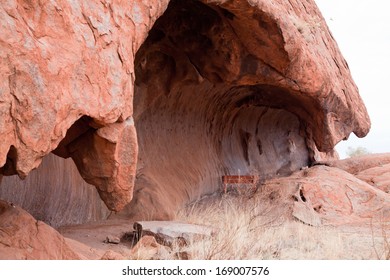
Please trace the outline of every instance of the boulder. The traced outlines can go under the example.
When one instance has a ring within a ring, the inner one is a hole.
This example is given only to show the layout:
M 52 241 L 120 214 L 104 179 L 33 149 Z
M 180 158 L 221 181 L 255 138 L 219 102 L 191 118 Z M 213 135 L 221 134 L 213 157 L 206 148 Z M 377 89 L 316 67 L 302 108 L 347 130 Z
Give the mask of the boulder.
M 352 225 L 369 227 L 373 225 L 380 226 L 390 221 L 390 195 L 387 193 L 359 179 L 346 171 L 337 168 L 321 165 L 306 169 L 295 173 L 289 177 L 272 179 L 266 182 L 262 187 L 268 190 L 283 194 L 279 200 L 275 203 L 275 207 L 284 207 L 285 212 L 291 211 L 293 217 L 304 223 L 314 226 L 326 225 L 339 226 Z
M 130 255 L 131 259 L 141 260 L 160 259 L 168 259 L 170 254 L 169 249 L 169 248 L 160 244 L 156 241 L 155 237 L 151 236 L 143 236 L 139 241 L 132 249 Z
M 79 255 L 74 252 L 68 245 L 63 237 L 55 230 L 41 221 L 37 221 L 28 213 L 19 207 L 0 200 L 0 259 L 10 259 L 14 260 L 33 259 L 55 260 L 80 259 Z
M 111 250 L 109 250 L 104 253 L 104 254 L 101 258 L 101 260 L 125 260 L 126 258 L 120 254 L 115 252 Z

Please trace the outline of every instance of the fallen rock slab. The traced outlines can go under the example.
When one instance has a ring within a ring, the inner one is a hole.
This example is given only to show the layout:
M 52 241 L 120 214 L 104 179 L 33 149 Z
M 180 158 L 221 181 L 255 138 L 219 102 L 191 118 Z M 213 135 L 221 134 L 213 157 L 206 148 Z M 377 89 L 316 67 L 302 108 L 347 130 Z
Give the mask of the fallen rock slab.
M 189 241 L 206 237 L 211 237 L 215 233 L 215 229 L 210 227 L 201 225 L 193 224 L 183 223 L 172 221 L 139 221 L 135 222 L 133 227 L 139 239 L 144 236 L 153 236 L 157 241 L 160 244 L 171 247 L 175 243 L 181 246 L 187 245 Z

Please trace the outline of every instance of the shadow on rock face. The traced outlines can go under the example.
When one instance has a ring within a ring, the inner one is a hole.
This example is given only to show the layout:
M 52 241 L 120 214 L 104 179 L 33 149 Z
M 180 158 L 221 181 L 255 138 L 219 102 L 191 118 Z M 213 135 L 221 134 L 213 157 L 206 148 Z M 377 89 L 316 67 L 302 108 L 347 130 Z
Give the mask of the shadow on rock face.
M 214 192 L 221 187 L 221 175 L 257 175 L 263 180 L 271 177 L 288 175 L 309 163 L 315 152 L 306 143 L 313 143 L 311 132 L 306 130 L 310 122 L 321 122 L 319 101 L 309 95 L 304 95 L 284 76 L 290 64 L 289 57 L 283 46 L 283 36 L 278 24 L 271 15 L 248 6 L 239 10 L 228 4 L 219 6 L 207 5 L 199 1 L 171 1 L 166 13 L 157 20 L 148 37 L 137 53 L 135 61 L 136 74 L 134 104 L 134 114 L 139 146 L 139 153 L 134 198 L 122 215 L 139 213 L 142 217 L 165 219 L 173 216 L 176 209 L 187 202 L 199 198 L 202 194 Z

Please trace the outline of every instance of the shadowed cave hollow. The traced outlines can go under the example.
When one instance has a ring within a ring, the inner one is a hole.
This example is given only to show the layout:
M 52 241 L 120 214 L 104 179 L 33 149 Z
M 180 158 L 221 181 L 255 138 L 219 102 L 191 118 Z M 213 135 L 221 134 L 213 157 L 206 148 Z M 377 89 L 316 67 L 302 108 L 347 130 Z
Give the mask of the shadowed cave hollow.
M 136 54 L 135 65 L 134 119 L 139 147 L 137 170 L 133 199 L 122 211 L 109 217 L 114 218 L 131 217 L 135 219 L 171 219 L 177 209 L 204 194 L 211 193 L 221 187 L 221 175 L 256 174 L 262 179 L 289 174 L 314 160 L 316 149 L 315 142 L 321 145 L 327 141 L 313 141 L 327 134 L 323 127 L 325 114 L 317 113 L 323 111 L 316 98 L 296 90 L 296 83 L 286 78 L 291 60 L 284 48 L 284 40 L 281 29 L 272 16 L 252 7 L 245 1 L 229 1 L 220 6 L 193 0 L 172 0 L 164 14 L 156 21 L 147 38 Z M 19 204 L 36 217 L 56 227 L 69 224 L 78 224 L 107 218 L 109 211 L 100 199 L 95 188 L 83 182 L 72 161 L 50 155 L 44 159 L 43 164 L 23 181 L 15 177 L 4 177 L 0 191 L 0 198 Z M 74 123 L 66 137 L 54 153 L 68 158 L 62 149 L 76 138 L 87 142 L 87 137 L 80 137 L 90 130 L 90 119 L 85 117 Z M 331 151 L 330 147 L 320 147 L 325 151 Z M 18 185 L 23 185 L 23 189 L 14 189 Z
M 157 20 L 148 37 L 137 53 L 135 61 L 136 75 L 134 101 L 134 116 L 139 146 L 139 155 L 133 200 L 122 213 L 145 219 L 167 219 L 180 206 L 206 193 L 211 193 L 220 187 L 222 175 L 235 174 L 256 174 L 263 178 L 287 175 L 310 162 L 310 154 L 306 142 L 305 122 L 302 118 L 310 119 L 310 110 L 317 109 L 314 101 L 298 99 L 290 91 L 267 81 L 273 68 L 272 63 L 277 67 L 286 64 L 283 51 L 278 44 L 280 30 L 272 20 L 265 15 L 262 19 L 257 15 L 236 15 L 218 6 L 191 1 L 171 1 L 167 11 Z M 248 48 L 250 38 L 248 33 L 254 23 L 260 32 L 266 33 L 254 55 Z

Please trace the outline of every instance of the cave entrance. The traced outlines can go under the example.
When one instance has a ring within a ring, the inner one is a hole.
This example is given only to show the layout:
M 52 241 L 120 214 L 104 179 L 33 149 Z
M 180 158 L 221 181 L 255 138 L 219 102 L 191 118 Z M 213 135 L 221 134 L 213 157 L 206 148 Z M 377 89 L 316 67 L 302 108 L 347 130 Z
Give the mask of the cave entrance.
M 280 29 L 270 16 L 249 6 L 238 9 L 234 0 L 218 6 L 195 0 L 172 0 L 164 14 L 156 21 L 147 38 L 137 53 L 135 61 L 136 75 L 134 101 L 134 118 L 138 136 L 139 152 L 137 176 L 133 200 L 126 209 L 132 213 L 143 213 L 149 218 L 168 218 L 177 207 L 202 195 L 216 190 L 220 187 L 222 175 L 237 174 L 255 174 L 262 178 L 288 174 L 308 164 L 309 156 L 301 121 L 298 115 L 306 113 L 301 109 L 303 100 L 295 100 L 292 93 L 277 84 L 288 64 L 288 59 L 282 47 L 282 35 Z

